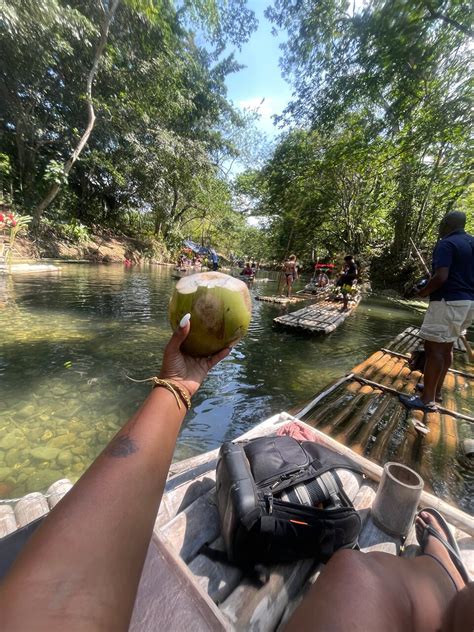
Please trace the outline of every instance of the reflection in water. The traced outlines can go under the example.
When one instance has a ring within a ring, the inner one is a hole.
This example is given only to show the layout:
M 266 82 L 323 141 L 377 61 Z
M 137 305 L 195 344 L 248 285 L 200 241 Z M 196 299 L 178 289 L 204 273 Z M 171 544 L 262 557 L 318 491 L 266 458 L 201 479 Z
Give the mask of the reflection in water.
M 157 373 L 163 348 L 171 334 L 167 319 L 167 305 L 174 282 L 168 268 L 155 267 L 126 269 L 122 266 L 64 265 L 61 274 L 1 277 L 0 307 L 0 496 L 17 495 L 34 490 L 43 490 L 53 481 L 64 476 L 76 479 L 130 414 L 134 412 L 149 390 L 149 386 L 128 381 L 125 374 L 141 380 Z M 275 329 L 271 320 L 283 310 L 278 306 L 254 301 L 252 322 L 248 335 L 211 375 L 195 398 L 181 433 L 175 457 L 179 459 L 216 447 L 223 440 L 235 437 L 269 415 L 282 410 L 288 410 L 309 399 L 328 382 L 342 375 L 370 353 L 384 345 L 405 327 L 420 322 L 420 316 L 383 299 L 371 298 L 363 302 L 356 313 L 338 330 L 326 337 L 313 337 Z M 255 284 L 252 293 L 273 293 L 277 284 Z

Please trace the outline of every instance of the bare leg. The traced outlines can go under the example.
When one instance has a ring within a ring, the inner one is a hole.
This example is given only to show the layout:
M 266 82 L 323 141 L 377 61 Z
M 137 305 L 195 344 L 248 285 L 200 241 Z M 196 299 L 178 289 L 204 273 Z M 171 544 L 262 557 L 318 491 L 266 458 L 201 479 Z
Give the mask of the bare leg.
M 334 555 L 289 622 L 287 630 L 298 632 L 387 632 L 403 630 L 403 632 L 434 632 L 440 629 L 451 601 L 464 584 L 442 544 L 430 536 L 424 551 L 437 558 L 446 568 L 431 557 L 423 555 L 415 559 L 403 559 L 384 553 L 375 552 L 366 554 L 354 551 L 341 550 Z M 428 515 L 425 521 L 441 531 L 435 519 Z
M 437 397 L 441 395 L 441 391 L 447 373 L 453 362 L 453 342 L 445 349 L 443 369 L 440 376 L 438 380 L 436 393 Z
M 425 348 L 426 356 L 424 372 L 424 387 L 421 399 L 425 404 L 430 403 L 435 401 L 436 394 L 440 392 L 443 381 L 452 361 L 452 351 L 453 343 L 439 343 L 425 340 Z

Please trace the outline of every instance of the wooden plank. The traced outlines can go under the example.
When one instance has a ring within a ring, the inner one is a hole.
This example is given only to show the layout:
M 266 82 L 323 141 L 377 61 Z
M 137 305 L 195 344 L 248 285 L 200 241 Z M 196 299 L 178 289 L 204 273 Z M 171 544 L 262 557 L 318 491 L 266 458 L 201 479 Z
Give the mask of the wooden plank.
M 205 554 L 199 554 L 189 563 L 189 568 L 195 577 L 197 582 L 213 601 L 218 604 L 224 601 L 237 586 L 243 575 L 243 571 L 240 567 L 218 560 L 214 560 Z M 211 548 L 218 551 L 224 551 L 224 546 L 222 538 L 220 537 L 211 544 Z
M 298 297 L 290 297 L 290 298 L 282 296 L 262 296 L 256 295 L 255 299 L 262 302 L 266 302 L 270 303 L 286 305 L 291 304 L 295 304 L 309 300 L 309 297 L 300 296 Z M 316 299 L 316 295 L 314 298 Z
M 212 466 L 211 462 L 218 459 L 219 448 L 214 450 L 209 452 L 199 454 L 195 456 L 178 462 L 172 463 L 169 470 L 168 479 L 170 479 L 186 471 L 194 470 L 200 466 L 204 469 L 199 470 L 199 474 L 203 473 L 212 469 L 217 461 Z M 183 481 L 188 479 L 183 478 Z
M 164 539 L 154 534 L 148 552 L 140 582 L 129 629 L 132 632 L 153 632 L 165 630 L 172 632 L 190 631 L 203 632 L 221 632 L 232 629 L 215 605 L 202 590 L 189 570 L 179 557 L 173 553 L 172 548 Z
M 48 503 L 44 495 L 38 492 L 34 492 L 23 497 L 16 504 L 14 510 L 16 521 L 19 528 L 22 527 L 49 512 L 49 508 Z
M 177 514 L 185 509 L 201 496 L 202 496 L 215 487 L 215 469 L 199 477 L 193 478 L 164 494 L 159 509 L 155 524 L 155 528 L 161 527 L 175 518 Z
M 219 518 L 213 491 L 210 491 L 200 497 L 160 529 L 155 528 L 155 532 L 164 535 L 169 543 L 186 563 L 195 557 L 201 546 L 216 539 L 220 532 Z
M 245 578 L 224 602 L 221 607 L 222 611 L 228 618 L 237 632 L 262 632 L 266 630 L 273 630 L 279 621 L 289 600 L 298 594 L 310 574 L 314 564 L 314 560 L 303 560 L 293 563 L 281 564 L 273 566 L 268 579 L 261 588 L 255 582 Z
M 370 514 L 365 522 L 359 538 L 359 545 L 362 552 L 372 552 L 377 551 L 398 555 L 401 543 L 401 538 L 394 538 L 387 534 L 377 527 L 373 521 Z

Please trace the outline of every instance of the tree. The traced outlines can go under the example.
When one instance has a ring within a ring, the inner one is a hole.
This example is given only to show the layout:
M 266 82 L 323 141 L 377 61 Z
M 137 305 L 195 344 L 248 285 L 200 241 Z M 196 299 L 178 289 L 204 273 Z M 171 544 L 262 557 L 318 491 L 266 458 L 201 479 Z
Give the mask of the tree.
M 293 82 L 295 94 L 282 119 L 299 126 L 303 124 L 325 135 L 330 145 L 332 136 L 340 137 L 341 129 L 349 129 L 355 115 L 365 115 L 364 134 L 356 154 L 359 162 L 366 165 L 374 146 L 384 148 L 385 156 L 383 181 L 370 192 L 371 201 L 377 202 L 373 195 L 383 195 L 385 216 L 394 232 L 390 248 L 396 260 L 402 260 L 409 247 L 409 237 L 431 237 L 441 215 L 452 208 L 469 183 L 469 140 L 471 91 L 469 79 L 468 47 L 466 26 L 469 22 L 469 3 L 456 0 L 432 3 L 427 0 L 374 0 L 358 11 L 351 10 L 351 5 L 344 0 L 323 0 L 317 3 L 293 2 L 289 0 L 278 0 L 266 12 L 276 26 L 287 31 L 289 36 L 284 51 L 282 66 L 285 75 Z M 351 171 L 351 155 L 344 153 L 339 174 Z M 342 214 L 346 212 L 342 206 L 348 198 L 346 185 L 338 194 Z
M 166 0 L 85 1 L 48 0 L 40 9 L 32 0 L 13 0 L 2 16 L 4 54 L 2 58 L 2 104 L 5 114 L 2 133 L 12 166 L 11 175 L 17 202 L 29 208 L 34 207 L 37 224 L 45 209 L 53 216 L 61 213 L 103 220 L 116 219 L 122 208 L 136 205 L 145 213 L 150 206 L 165 209 L 175 194 L 185 205 L 198 189 L 186 180 L 175 187 L 176 177 L 192 171 L 192 159 L 199 155 L 200 165 L 212 171 L 209 155 L 224 144 L 216 128 L 222 113 L 232 109 L 225 99 L 224 76 L 239 69 L 231 54 L 222 59 L 222 51 L 227 41 L 239 46 L 256 26 L 254 14 L 246 8 L 244 0 L 196 0 L 176 9 Z M 145 156 L 151 160 L 147 173 L 155 179 L 152 186 L 133 164 Z M 198 45 L 189 27 L 196 24 L 207 37 L 206 47 Z M 174 151 L 179 157 L 179 164 L 172 174 L 168 168 Z M 151 147 L 157 139 L 163 141 L 158 147 Z M 56 197 L 62 189 L 62 199 Z

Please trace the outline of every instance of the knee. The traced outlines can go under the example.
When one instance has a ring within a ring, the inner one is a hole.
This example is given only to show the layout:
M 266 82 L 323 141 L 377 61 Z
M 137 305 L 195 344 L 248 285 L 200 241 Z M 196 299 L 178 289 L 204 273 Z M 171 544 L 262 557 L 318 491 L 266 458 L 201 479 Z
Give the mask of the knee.
M 332 556 L 328 564 L 328 568 L 331 567 L 332 571 L 346 577 L 356 577 L 360 576 L 361 571 L 365 566 L 365 554 L 361 553 L 362 552 L 346 549 L 340 549 Z

